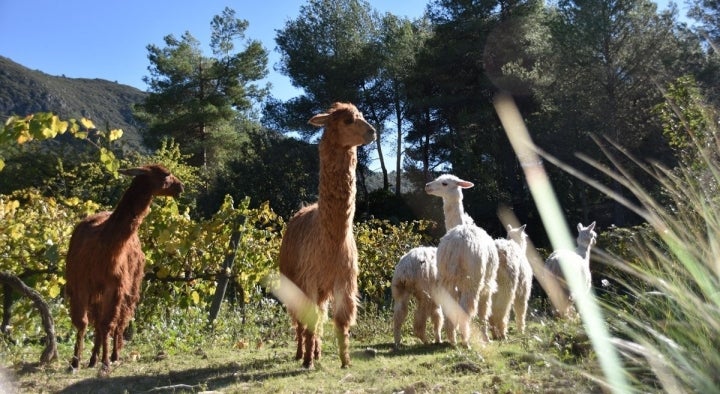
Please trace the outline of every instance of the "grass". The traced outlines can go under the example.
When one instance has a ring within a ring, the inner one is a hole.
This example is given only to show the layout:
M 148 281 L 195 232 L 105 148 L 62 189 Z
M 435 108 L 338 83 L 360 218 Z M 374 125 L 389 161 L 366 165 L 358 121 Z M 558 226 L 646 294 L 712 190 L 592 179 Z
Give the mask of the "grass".
M 601 392 L 600 386 L 586 376 L 597 372 L 599 368 L 587 336 L 578 322 L 558 322 L 541 315 L 531 316 L 526 333 L 518 336 L 512 323 L 508 340 L 482 345 L 476 340 L 471 349 L 454 348 L 446 344 L 425 346 L 409 335 L 409 321 L 403 340 L 405 345 L 399 350 L 393 350 L 391 317 L 388 313 L 372 311 L 362 314 L 352 332 L 351 368 L 341 370 L 331 322 L 325 328 L 323 356 L 313 370 L 304 370 L 294 358 L 293 333 L 288 324 L 285 329 L 257 337 L 262 330 L 251 328 L 243 338 L 241 334 L 210 336 L 196 343 L 166 346 L 140 334 L 123 349 L 120 362 L 113 365 L 109 377 L 97 378 L 97 369 L 82 368 L 74 374 L 67 371 L 67 362 L 72 356 L 72 341 L 59 342 L 59 360 L 45 367 L 37 366 L 40 345 L 13 346 L 6 343 L 2 348 L 5 372 L 9 372 L 10 386 L 19 393 L 112 393 L 217 391 L 225 393 L 246 392 L 288 393 L 333 392 L 363 393 L 368 392 L 418 393 L 427 392 L 460 393 L 484 392 L 497 393 Z M 278 315 L 275 319 L 287 321 L 287 315 Z

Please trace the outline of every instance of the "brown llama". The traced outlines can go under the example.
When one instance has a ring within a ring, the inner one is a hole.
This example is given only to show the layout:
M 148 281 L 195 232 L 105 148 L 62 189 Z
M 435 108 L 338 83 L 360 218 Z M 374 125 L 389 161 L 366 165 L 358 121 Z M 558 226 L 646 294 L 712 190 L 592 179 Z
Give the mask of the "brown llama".
M 308 121 L 312 125 L 325 128 L 319 144 L 320 165 L 319 196 L 317 203 L 302 208 L 288 222 L 281 244 L 279 259 L 280 273 L 300 289 L 309 302 L 302 306 L 292 300 L 284 300 L 296 330 L 297 350 L 295 359 L 303 359 L 303 368 L 313 368 L 313 361 L 320 358 L 321 348 L 322 324 L 327 315 L 328 303 L 332 300 L 332 310 L 342 368 L 349 367 L 349 327 L 355 324 L 358 292 L 357 286 L 358 260 L 356 245 L 352 230 L 352 225 L 355 209 L 357 147 L 375 141 L 375 129 L 364 118 L 355 106 L 349 103 L 334 103 L 328 112 L 315 115 Z
M 70 314 L 73 325 L 78 329 L 71 367 L 73 371 L 79 367 L 85 334 L 88 324 L 93 324 L 95 333 L 94 345 L 88 367 L 95 367 L 100 347 L 102 347 L 102 364 L 101 373 L 109 372 L 110 361 L 117 361 L 119 352 L 123 345 L 123 333 L 133 316 L 140 297 L 140 287 L 144 272 L 145 259 L 137 232 L 148 212 L 153 196 L 166 196 L 177 197 L 183 190 L 183 184 L 162 165 L 149 165 L 143 167 L 118 170 L 119 173 L 135 177 L 121 198 L 114 211 L 101 212 L 87 217 L 76 226 L 71 237 L 66 262 L 66 284 L 65 293 L 70 305 Z M 109 336 L 113 339 L 112 356 L 108 357 L 108 346 Z

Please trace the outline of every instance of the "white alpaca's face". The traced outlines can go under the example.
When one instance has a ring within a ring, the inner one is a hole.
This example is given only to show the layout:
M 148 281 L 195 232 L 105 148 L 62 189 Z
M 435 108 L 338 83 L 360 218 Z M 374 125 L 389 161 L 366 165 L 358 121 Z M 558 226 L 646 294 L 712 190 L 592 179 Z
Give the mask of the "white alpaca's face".
M 470 188 L 474 186 L 472 182 L 465 181 L 453 175 L 445 174 L 428 183 L 425 186 L 425 190 L 427 194 L 444 198 L 452 196 L 462 195 L 461 189 L 466 188 Z

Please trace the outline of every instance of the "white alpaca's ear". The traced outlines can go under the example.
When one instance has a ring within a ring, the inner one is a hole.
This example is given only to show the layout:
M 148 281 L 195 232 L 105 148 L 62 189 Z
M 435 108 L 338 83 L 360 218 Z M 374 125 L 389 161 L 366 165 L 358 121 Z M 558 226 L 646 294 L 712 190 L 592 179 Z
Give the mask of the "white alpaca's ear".
M 525 228 L 526 228 L 526 224 L 524 224 L 518 229 L 522 232 L 524 232 Z
M 308 122 L 308 123 L 317 127 L 323 127 L 326 125 L 330 115 L 326 113 L 321 113 L 323 114 L 318 114 L 312 117 Z
M 592 230 L 590 231 L 594 230 L 596 223 L 594 220 L 588 227 L 588 230 Z
M 582 223 L 578 223 L 577 228 L 578 232 L 582 231 L 583 228 Z
M 456 183 L 462 188 L 470 188 L 474 186 L 475 185 L 471 182 L 466 181 L 462 180 L 460 180 Z
M 509 224 L 507 224 L 507 231 L 511 231 L 512 230 L 512 226 Z

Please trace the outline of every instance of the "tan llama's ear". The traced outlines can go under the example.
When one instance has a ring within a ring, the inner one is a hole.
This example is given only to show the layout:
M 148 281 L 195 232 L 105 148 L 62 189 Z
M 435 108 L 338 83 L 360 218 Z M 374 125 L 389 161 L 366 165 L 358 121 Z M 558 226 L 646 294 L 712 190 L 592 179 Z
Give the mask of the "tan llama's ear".
M 129 176 L 133 176 L 134 177 L 145 173 L 145 170 L 142 168 L 130 168 L 128 169 L 118 169 L 118 173 Z
M 321 113 L 323 114 L 318 114 L 312 117 L 308 122 L 308 123 L 317 127 L 323 127 L 326 125 L 330 115 L 326 113 Z

